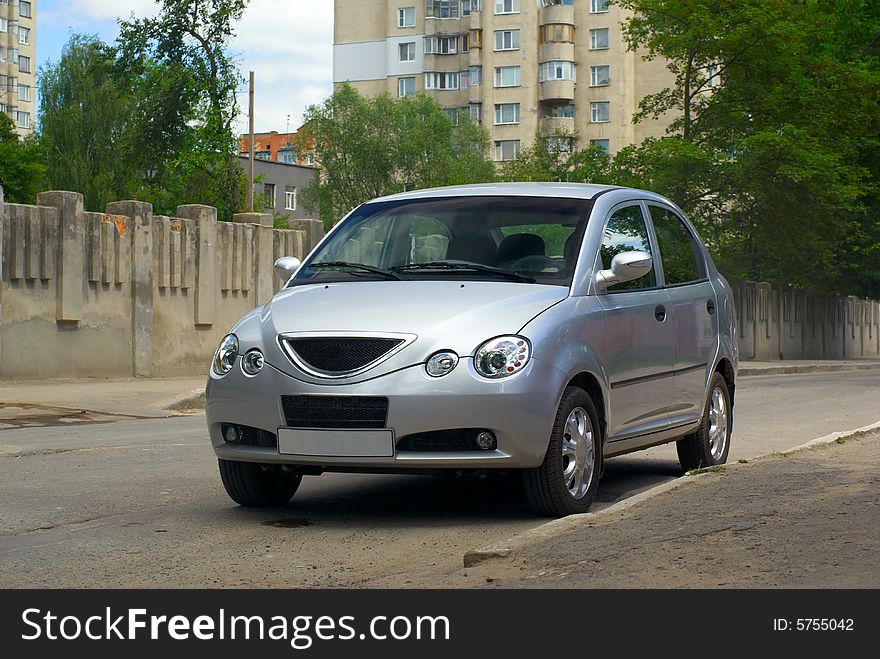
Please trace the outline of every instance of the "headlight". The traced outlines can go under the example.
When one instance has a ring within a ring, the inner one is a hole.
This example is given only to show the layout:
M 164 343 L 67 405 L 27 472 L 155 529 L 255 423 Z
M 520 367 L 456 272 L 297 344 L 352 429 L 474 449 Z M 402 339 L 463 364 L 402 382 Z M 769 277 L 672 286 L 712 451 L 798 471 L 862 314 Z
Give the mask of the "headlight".
M 256 349 L 251 349 L 242 357 L 241 364 L 242 370 L 246 376 L 253 377 L 257 375 L 262 369 L 264 365 L 264 357 L 260 351 Z
M 233 334 L 229 334 L 222 340 L 214 358 L 213 367 L 214 373 L 220 376 L 226 375 L 234 366 L 239 347 L 238 338 Z
M 485 377 L 495 379 L 511 376 L 524 368 L 530 359 L 531 353 L 529 341 L 523 337 L 517 336 L 503 336 L 489 340 L 477 349 L 474 359 L 474 364 L 476 371 Z
M 426 363 L 426 372 L 433 377 L 440 377 L 449 373 L 455 368 L 458 363 L 459 359 L 458 355 L 454 352 L 450 351 L 443 351 L 437 353 L 430 357 Z

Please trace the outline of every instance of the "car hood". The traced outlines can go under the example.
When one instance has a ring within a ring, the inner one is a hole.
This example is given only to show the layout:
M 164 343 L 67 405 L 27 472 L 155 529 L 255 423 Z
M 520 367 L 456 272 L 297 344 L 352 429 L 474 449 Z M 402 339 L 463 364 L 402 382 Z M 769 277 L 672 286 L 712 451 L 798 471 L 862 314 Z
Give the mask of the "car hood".
M 304 380 L 318 381 L 296 368 L 278 346 L 278 334 L 301 332 L 358 334 L 358 332 L 404 334 L 412 335 L 413 341 L 407 347 L 375 367 L 347 381 L 359 381 L 422 362 L 434 352 L 445 349 L 453 350 L 463 357 L 473 355 L 474 350 L 487 339 L 500 335 L 516 333 L 534 317 L 567 297 L 569 290 L 561 286 L 518 283 L 450 280 L 446 281 L 386 281 L 330 283 L 291 287 L 277 294 L 260 314 L 262 339 L 268 362 L 279 369 Z

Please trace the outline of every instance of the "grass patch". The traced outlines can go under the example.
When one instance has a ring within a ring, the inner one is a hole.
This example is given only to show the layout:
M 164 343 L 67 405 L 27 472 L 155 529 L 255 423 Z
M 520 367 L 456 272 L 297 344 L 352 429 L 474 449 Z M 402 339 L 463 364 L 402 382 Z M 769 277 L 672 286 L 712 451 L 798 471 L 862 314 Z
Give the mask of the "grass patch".
M 846 441 L 842 438 L 838 438 L 835 440 L 837 444 L 842 445 L 846 443 Z
M 693 476 L 706 473 L 715 472 L 722 472 L 726 469 L 724 465 L 717 465 L 719 466 L 714 466 L 703 468 L 694 469 L 686 472 L 685 476 Z
M 738 462 L 738 464 L 748 464 L 749 461 L 746 459 L 739 459 Z

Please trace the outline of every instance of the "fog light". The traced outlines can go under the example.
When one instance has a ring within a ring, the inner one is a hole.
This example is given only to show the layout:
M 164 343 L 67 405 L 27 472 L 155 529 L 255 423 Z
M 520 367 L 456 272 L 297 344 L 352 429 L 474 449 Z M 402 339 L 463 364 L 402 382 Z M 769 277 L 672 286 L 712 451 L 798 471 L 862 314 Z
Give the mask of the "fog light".
M 256 376 L 264 366 L 264 358 L 261 352 L 256 349 L 252 349 L 245 354 L 241 361 L 241 367 L 244 374 L 250 377 Z
M 227 443 L 235 444 L 239 442 L 241 438 L 241 434 L 240 429 L 236 426 L 227 424 L 222 427 L 222 432 L 224 439 Z
M 480 449 L 487 450 L 493 450 L 497 448 L 497 441 L 493 433 L 486 431 L 482 431 L 477 435 L 476 442 Z

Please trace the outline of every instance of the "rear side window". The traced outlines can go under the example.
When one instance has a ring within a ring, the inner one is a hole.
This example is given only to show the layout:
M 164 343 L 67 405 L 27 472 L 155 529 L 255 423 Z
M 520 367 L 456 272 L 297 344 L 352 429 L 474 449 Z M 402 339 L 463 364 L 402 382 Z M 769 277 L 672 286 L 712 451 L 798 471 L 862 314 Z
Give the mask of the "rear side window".
M 668 285 L 679 285 L 699 281 L 705 277 L 703 264 L 695 245 L 695 239 L 679 217 L 667 209 L 656 206 L 650 206 L 650 211 L 656 235 L 666 283 Z
M 612 214 L 607 224 L 600 251 L 603 269 L 610 269 L 613 257 L 620 253 L 631 251 L 641 251 L 651 254 L 652 252 L 645 221 L 640 205 L 634 205 L 619 209 Z M 609 288 L 609 292 L 628 290 L 636 290 L 652 288 L 656 286 L 656 276 L 653 268 L 647 274 L 636 280 L 616 284 Z

